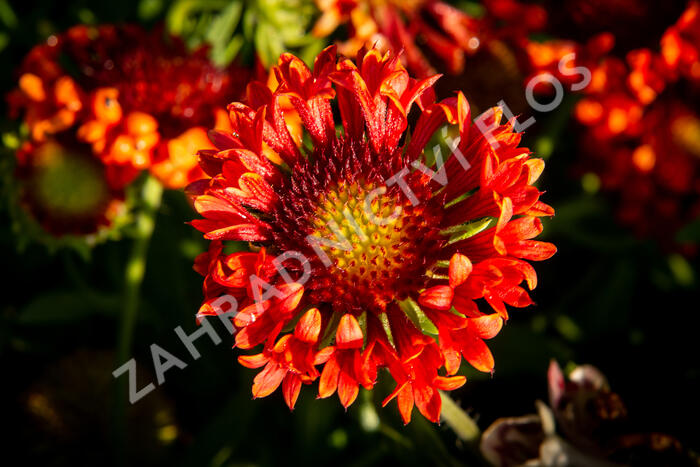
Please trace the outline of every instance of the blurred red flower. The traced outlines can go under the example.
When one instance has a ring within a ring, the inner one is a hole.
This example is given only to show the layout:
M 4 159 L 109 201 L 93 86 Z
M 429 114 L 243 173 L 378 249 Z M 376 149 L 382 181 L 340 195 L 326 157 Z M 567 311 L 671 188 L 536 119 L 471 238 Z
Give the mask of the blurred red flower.
M 626 57 L 626 61 L 607 55 L 598 61 L 584 61 L 593 71 L 592 84 L 584 90 L 585 97 L 576 105 L 575 117 L 584 127 L 581 141 L 586 158 L 582 166 L 600 176 L 603 188 L 617 194 L 619 218 L 641 235 L 654 237 L 670 248 L 673 244 L 673 237 L 680 228 L 700 214 L 700 184 L 697 180 L 700 172 L 700 117 L 697 112 L 700 93 L 700 36 L 696 31 L 700 25 L 700 3 L 693 1 L 679 20 L 665 32 L 657 48 L 631 50 Z
M 59 35 L 51 36 L 47 41 L 31 50 L 19 70 L 19 87 L 8 96 L 14 116 L 22 115 L 34 142 L 40 143 L 67 131 L 76 131 L 77 140 L 91 145 L 94 153 L 107 167 L 108 178 L 112 187 L 119 188 L 129 184 L 142 169 L 149 169 L 169 188 L 181 188 L 202 176 L 196 161 L 195 150 L 208 145 L 205 131 L 218 123 L 226 125 L 224 106 L 238 97 L 249 76 L 246 70 L 217 68 L 208 59 L 205 47 L 189 53 L 182 42 L 174 37 L 165 38 L 161 29 L 148 32 L 140 27 L 106 25 L 95 27 L 79 25 Z

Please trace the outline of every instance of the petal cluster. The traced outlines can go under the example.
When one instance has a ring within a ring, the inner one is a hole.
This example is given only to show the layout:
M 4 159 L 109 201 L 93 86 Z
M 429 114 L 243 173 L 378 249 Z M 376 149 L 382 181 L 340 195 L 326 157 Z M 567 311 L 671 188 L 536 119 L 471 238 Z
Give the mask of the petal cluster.
M 530 45 L 529 34 L 541 31 L 547 20 L 546 10 L 540 5 L 512 0 L 489 0 L 469 11 L 460 6 L 437 0 L 403 1 L 347 0 L 316 0 L 321 15 L 311 33 L 318 37 L 336 39 L 340 53 L 353 57 L 363 46 L 374 46 L 383 51 L 389 50 L 402 55 L 401 60 L 413 76 L 424 78 L 440 73 L 447 75 L 437 84 L 436 93 L 442 97 L 450 95 L 454 89 L 461 89 L 469 99 L 472 106 L 482 112 L 503 98 L 516 115 L 527 111 L 522 85 L 527 59 L 525 49 Z
M 417 76 L 425 77 L 435 74 L 435 67 L 428 55 L 427 51 L 418 45 L 423 42 L 437 61 L 444 63 L 451 73 L 460 73 L 464 67 L 465 56 L 474 54 L 480 45 L 481 23 L 461 10 L 441 1 L 411 2 L 382 2 L 364 1 L 318 0 L 317 4 L 322 13 L 313 30 L 313 34 L 320 37 L 329 36 L 340 24 L 348 24 L 350 31 L 350 37 L 339 45 L 341 52 L 348 55 L 354 55 L 366 44 L 375 44 L 384 49 L 405 50 L 404 58 L 410 72 Z

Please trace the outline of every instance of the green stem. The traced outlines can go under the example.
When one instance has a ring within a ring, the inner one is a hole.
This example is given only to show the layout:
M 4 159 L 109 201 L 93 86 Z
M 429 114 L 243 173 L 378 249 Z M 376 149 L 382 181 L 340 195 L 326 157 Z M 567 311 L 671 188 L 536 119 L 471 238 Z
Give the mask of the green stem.
M 447 393 L 440 391 L 442 399 L 442 409 L 441 416 L 443 421 L 454 431 L 458 438 L 467 443 L 471 444 L 475 444 L 479 441 L 481 434 L 479 427 L 476 423 L 465 411 L 461 409 Z
M 141 208 L 138 213 L 135 222 L 134 242 L 125 269 L 125 278 L 121 319 L 119 326 L 116 359 L 116 368 L 129 361 L 134 329 L 138 308 L 141 284 L 145 273 L 148 248 L 155 225 L 156 216 L 161 203 L 163 187 L 155 178 L 149 176 L 144 182 L 141 193 Z M 125 445 L 126 423 L 126 416 L 128 400 L 128 378 L 124 375 L 116 380 L 115 425 L 117 444 L 117 451 L 122 453 Z

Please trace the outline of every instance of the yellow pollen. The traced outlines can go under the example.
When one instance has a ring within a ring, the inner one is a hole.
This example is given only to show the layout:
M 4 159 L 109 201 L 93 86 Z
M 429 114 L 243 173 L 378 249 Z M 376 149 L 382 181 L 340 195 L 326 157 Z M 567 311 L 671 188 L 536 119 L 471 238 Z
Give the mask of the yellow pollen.
M 319 198 L 317 208 L 312 224 L 314 238 L 327 240 L 319 246 L 331 261 L 329 271 L 338 292 L 361 297 L 368 307 L 382 308 L 385 304 L 399 296 L 405 287 L 414 284 L 416 279 L 421 280 L 424 273 L 416 259 L 424 252 L 420 242 L 428 228 L 425 218 L 425 205 L 412 206 L 403 194 L 383 195 L 386 189 L 374 185 L 355 182 L 351 184 L 342 184 L 328 191 Z

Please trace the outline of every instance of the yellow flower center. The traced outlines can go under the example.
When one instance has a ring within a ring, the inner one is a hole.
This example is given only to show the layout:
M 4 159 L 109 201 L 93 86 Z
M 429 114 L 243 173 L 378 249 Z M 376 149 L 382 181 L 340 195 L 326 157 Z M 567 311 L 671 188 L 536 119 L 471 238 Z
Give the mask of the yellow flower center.
M 317 244 L 330 261 L 328 268 L 335 294 L 342 296 L 349 303 L 361 303 L 365 307 L 382 311 L 391 300 L 402 298 L 410 290 L 420 286 L 425 280 L 425 272 L 427 268 L 426 253 L 437 245 L 433 234 L 434 226 L 426 204 L 411 205 L 410 201 L 398 190 L 387 191 L 385 186 L 355 182 L 351 184 L 341 184 L 328 190 L 318 198 L 315 217 L 311 221 L 313 228 L 312 237 L 319 240 Z

